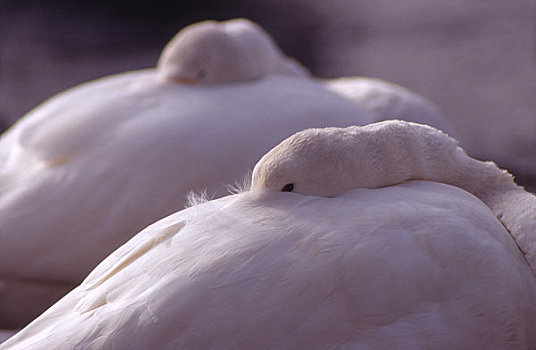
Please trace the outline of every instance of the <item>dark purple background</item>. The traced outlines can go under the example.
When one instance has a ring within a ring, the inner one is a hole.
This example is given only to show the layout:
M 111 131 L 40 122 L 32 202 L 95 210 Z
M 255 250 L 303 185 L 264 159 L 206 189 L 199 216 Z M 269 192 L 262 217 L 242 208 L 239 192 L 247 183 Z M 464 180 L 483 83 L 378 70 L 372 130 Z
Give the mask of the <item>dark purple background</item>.
M 0 6 L 0 125 L 6 127 L 43 100 L 67 88 L 98 77 L 129 70 L 154 66 L 162 47 L 183 26 L 204 19 L 225 19 L 241 16 L 255 20 L 271 33 L 286 53 L 296 58 L 317 75 L 324 77 L 355 75 L 373 76 L 401 84 L 420 93 L 440 106 L 460 133 L 463 145 L 470 154 L 482 159 L 491 159 L 515 173 L 519 181 L 536 189 L 536 3 L 532 0 L 451 0 L 442 2 L 422 0 L 340 0 L 311 2 L 295 0 L 183 1 L 69 1 L 65 0 L 39 1 L 2 0 Z

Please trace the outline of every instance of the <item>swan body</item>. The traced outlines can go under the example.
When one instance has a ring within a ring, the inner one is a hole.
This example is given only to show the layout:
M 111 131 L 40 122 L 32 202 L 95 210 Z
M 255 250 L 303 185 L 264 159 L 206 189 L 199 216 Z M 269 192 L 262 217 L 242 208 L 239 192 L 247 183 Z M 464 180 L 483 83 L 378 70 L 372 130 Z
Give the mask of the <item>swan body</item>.
M 430 182 L 414 181 L 378 189 L 354 189 L 332 198 L 276 192 L 248 192 L 215 200 L 183 210 L 152 225 L 133 238 L 100 264 L 83 283 L 3 345 L 0 349 L 179 349 L 342 349 L 419 348 L 452 349 L 500 348 L 531 349 L 536 345 L 536 281 L 517 246 L 486 205 L 467 192 L 452 186 Z
M 421 349 L 532 349 L 536 347 L 536 279 L 518 243 L 498 220 L 484 192 L 496 193 L 512 179 L 492 164 L 470 159 L 448 136 L 428 126 L 398 121 L 388 121 L 362 127 L 310 129 L 288 138 L 263 157 L 253 169 L 251 190 L 194 206 L 169 216 L 145 229 L 103 261 L 84 282 L 3 345 L 0 349 L 71 349 L 157 348 L 162 349 L 382 349 L 386 348 Z M 459 184 L 483 197 L 483 201 L 461 188 Z M 419 176 L 433 180 L 410 180 Z M 493 174 L 498 181 L 488 182 Z
M 59 94 L 27 114 L 0 138 L 0 318 L 0 327 L 19 327 L 29 321 L 78 284 L 98 262 L 144 227 L 184 207 L 187 192 L 205 190 L 210 197 L 227 194 L 226 185 L 239 181 L 263 154 L 289 135 L 308 127 L 345 126 L 372 122 L 371 114 L 334 93 L 326 90 L 323 85 L 292 72 L 272 71 L 264 66 L 262 74 L 224 81 L 218 73 L 224 66 L 208 71 L 204 77 L 213 83 L 179 84 L 159 69 L 173 64 L 173 59 L 161 60 L 159 68 L 121 74 L 87 83 Z M 231 30 L 247 32 L 245 20 L 230 23 Z M 290 63 L 275 53 L 272 62 L 279 57 L 284 67 Z M 192 42 L 178 45 L 178 49 L 193 46 Z M 237 36 L 227 35 L 233 41 Z
M 341 78 L 325 80 L 325 84 L 327 88 L 351 100 L 374 115 L 376 122 L 391 119 L 400 119 L 404 120 L 432 126 L 445 132 L 455 139 L 459 139 L 459 135 L 439 108 L 422 96 L 399 85 L 378 79 L 367 77 L 345 77 Z

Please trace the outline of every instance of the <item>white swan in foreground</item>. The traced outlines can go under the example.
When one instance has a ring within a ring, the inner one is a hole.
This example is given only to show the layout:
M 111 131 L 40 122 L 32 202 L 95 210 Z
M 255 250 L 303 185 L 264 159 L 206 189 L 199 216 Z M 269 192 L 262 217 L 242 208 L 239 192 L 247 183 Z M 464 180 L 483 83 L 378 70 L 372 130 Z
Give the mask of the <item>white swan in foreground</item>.
M 536 348 L 536 280 L 519 247 L 495 216 L 511 203 L 511 212 L 502 212 L 501 220 L 516 238 L 517 228 L 533 235 L 535 217 L 523 217 L 523 212 L 534 207 L 535 198 L 516 187 L 509 175 L 492 164 L 470 159 L 450 138 L 430 127 L 392 120 L 363 127 L 314 129 L 295 134 L 264 156 L 254 169 L 250 191 L 197 205 L 172 215 L 145 229 L 102 262 L 78 287 L 0 347 L 0 349 L 350 349 L 532 349 Z M 472 191 L 485 202 L 456 186 L 427 181 L 405 181 L 415 179 L 448 182 Z M 527 202 L 516 205 L 508 195 L 514 192 Z M 516 241 L 532 261 L 530 248 Z
M 60 94 L 33 110 L 3 135 L 0 144 L 0 327 L 20 327 L 35 317 L 80 282 L 98 262 L 144 227 L 163 217 L 183 208 L 188 191 L 206 190 L 209 195 L 221 196 L 227 193 L 226 186 L 240 180 L 262 155 L 285 138 L 307 127 L 341 126 L 372 123 L 371 115 L 335 93 L 326 90 L 322 84 L 302 78 L 303 73 L 297 64 L 282 55 L 262 29 L 246 20 L 236 20 L 221 23 L 205 22 L 184 29 L 165 49 L 157 69 L 132 72 L 105 78 L 76 87 Z M 199 78 L 196 85 L 180 84 L 176 81 L 190 81 Z

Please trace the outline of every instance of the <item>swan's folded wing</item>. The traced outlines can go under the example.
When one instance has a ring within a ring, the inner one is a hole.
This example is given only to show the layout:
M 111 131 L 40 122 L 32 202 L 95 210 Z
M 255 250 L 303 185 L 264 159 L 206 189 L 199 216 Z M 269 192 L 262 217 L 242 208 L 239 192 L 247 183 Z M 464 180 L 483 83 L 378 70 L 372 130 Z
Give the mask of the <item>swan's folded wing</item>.
M 200 204 L 171 215 L 146 228 L 114 252 L 97 266 L 88 276 L 77 289 L 76 297 L 79 301 L 74 310 L 81 313 L 89 311 L 100 305 L 106 296 L 99 292 L 91 293 L 105 282 L 141 257 L 157 247 L 162 243 L 179 233 L 187 225 L 189 221 L 194 220 L 202 216 L 209 215 L 215 209 L 221 207 L 233 197 L 229 197 L 205 203 Z

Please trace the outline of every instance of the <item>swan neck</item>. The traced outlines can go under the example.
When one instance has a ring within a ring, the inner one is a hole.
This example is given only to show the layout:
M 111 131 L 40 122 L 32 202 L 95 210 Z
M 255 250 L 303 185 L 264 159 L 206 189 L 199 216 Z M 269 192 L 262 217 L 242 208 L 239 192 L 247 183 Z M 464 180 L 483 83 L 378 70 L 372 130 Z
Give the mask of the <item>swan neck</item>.
M 488 206 L 508 231 L 525 257 L 532 271 L 536 276 L 536 196 L 526 191 L 515 183 L 512 175 L 496 166 L 493 162 L 483 162 L 470 157 L 458 146 L 447 161 L 451 166 L 439 167 L 426 171 L 430 175 L 423 178 L 445 183 L 464 189 L 473 194 Z
M 522 187 L 516 186 L 516 188 L 511 188 L 489 197 L 484 201 L 492 210 L 501 222 L 508 230 L 515 241 L 519 248 L 524 254 L 534 274 L 536 274 L 536 196 L 530 193 L 525 191 Z
M 536 276 L 536 196 L 524 190 L 524 188 L 515 184 L 512 176 L 507 172 L 498 168 L 494 163 L 487 162 L 483 173 L 476 172 L 475 175 L 480 180 L 473 182 L 473 186 L 466 186 L 465 189 L 475 195 L 487 205 L 508 231 L 525 257 L 532 271 Z

